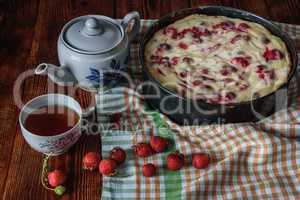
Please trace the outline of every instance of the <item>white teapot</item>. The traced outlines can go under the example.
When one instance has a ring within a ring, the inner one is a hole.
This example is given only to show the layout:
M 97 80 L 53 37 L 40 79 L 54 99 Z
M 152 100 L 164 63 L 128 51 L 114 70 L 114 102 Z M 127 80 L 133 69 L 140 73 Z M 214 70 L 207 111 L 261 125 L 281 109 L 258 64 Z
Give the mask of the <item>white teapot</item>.
M 47 63 L 40 64 L 35 70 L 35 74 L 48 75 L 51 80 L 60 85 L 64 86 L 77 85 L 80 87 L 89 91 L 94 91 L 101 86 L 112 84 L 117 81 L 121 71 L 127 67 L 128 62 L 130 55 L 130 45 L 134 38 L 138 35 L 140 27 L 140 18 L 138 12 L 133 11 L 127 14 L 121 22 L 105 16 L 97 15 L 87 15 L 76 18 L 68 22 L 63 28 L 59 37 L 57 46 L 60 65 L 60 67 Z M 131 31 L 126 31 L 129 24 L 134 21 Z

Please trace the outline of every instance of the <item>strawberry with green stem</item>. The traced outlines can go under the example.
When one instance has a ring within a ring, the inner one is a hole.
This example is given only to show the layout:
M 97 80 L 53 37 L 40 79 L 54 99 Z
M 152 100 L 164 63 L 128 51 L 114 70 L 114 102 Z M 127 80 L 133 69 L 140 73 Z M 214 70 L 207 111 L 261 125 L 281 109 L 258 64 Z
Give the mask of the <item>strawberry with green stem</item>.
M 49 172 L 48 174 L 48 163 L 49 159 L 51 156 L 51 154 L 48 155 L 47 154 L 43 160 L 42 173 L 41 178 L 41 182 L 44 188 L 51 191 L 54 191 L 54 193 L 60 196 L 64 194 L 66 190 L 66 188 L 62 185 L 61 185 L 65 180 L 65 176 L 62 172 L 58 170 L 54 170 L 53 172 Z M 50 181 L 54 188 L 49 187 L 50 183 Z M 51 179 L 51 181 L 48 180 Z

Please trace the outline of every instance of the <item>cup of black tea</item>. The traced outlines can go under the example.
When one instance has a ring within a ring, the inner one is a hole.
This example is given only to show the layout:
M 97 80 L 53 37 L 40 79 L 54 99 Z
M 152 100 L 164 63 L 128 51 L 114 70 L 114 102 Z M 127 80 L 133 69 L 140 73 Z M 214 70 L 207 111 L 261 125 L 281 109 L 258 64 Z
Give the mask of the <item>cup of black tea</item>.
M 44 154 L 58 155 L 67 151 L 71 146 L 75 144 L 81 135 L 81 126 L 82 110 L 80 105 L 74 98 L 60 94 L 46 94 L 35 98 L 26 103 L 22 109 L 19 116 L 19 121 L 22 133 L 27 143 L 35 150 Z

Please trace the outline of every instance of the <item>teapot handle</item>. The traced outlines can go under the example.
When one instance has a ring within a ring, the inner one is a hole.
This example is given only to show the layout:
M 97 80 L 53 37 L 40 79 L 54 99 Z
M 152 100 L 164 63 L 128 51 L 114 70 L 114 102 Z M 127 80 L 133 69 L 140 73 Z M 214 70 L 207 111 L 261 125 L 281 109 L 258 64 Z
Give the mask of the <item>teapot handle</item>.
M 128 33 L 129 42 L 131 43 L 133 40 L 138 34 L 140 30 L 140 17 L 138 12 L 135 11 L 128 13 L 123 19 L 121 23 L 121 24 L 125 32 L 126 30 L 126 29 L 132 20 L 134 20 L 134 23 L 131 31 L 129 32 Z

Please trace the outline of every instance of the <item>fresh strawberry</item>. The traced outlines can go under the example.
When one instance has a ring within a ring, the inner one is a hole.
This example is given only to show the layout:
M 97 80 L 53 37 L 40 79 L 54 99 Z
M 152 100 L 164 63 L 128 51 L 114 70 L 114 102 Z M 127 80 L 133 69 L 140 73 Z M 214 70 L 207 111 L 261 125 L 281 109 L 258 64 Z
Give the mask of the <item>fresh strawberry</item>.
M 103 159 L 105 160 L 101 160 L 99 166 L 99 172 L 104 175 L 109 176 L 111 176 L 115 174 L 116 172 L 117 165 L 116 161 L 115 161 L 111 159 Z
M 125 163 L 124 162 L 126 159 L 126 152 L 120 147 L 115 147 L 111 150 L 110 155 L 110 159 L 112 159 L 116 161 L 118 165 L 119 164 Z
M 168 145 L 168 141 L 164 138 L 159 136 L 152 136 L 150 140 L 150 144 L 152 148 L 155 152 L 163 152 L 166 148 L 167 150 Z
M 90 152 L 86 154 L 85 155 L 83 158 L 83 169 L 92 170 L 98 169 L 96 168 L 98 167 L 100 160 L 100 155 L 98 153 L 94 152 Z
M 138 143 L 137 145 L 133 146 L 134 151 L 137 156 L 140 157 L 147 157 L 153 154 L 153 150 L 150 145 L 151 144 L 145 143 Z
M 283 54 L 280 50 L 276 49 L 269 50 L 267 47 L 263 55 L 266 61 L 269 62 L 271 60 L 275 60 L 282 59 L 284 55 Z
M 58 170 L 54 170 L 54 171 L 48 173 L 48 182 L 50 186 L 54 188 L 64 183 L 66 179 L 66 176 L 62 171 Z
M 151 177 L 155 175 L 156 173 L 156 168 L 154 164 L 150 163 L 143 165 L 142 170 L 142 172 L 143 176 L 147 177 Z
M 209 165 L 210 159 L 208 155 L 204 153 L 196 153 L 192 155 L 192 164 L 195 168 L 200 169 L 206 168 Z
M 184 164 L 184 155 L 179 153 L 180 152 L 173 152 L 175 153 L 171 153 L 167 156 L 166 161 L 167 161 L 167 165 L 168 169 L 174 171 L 178 170 L 182 168 Z

